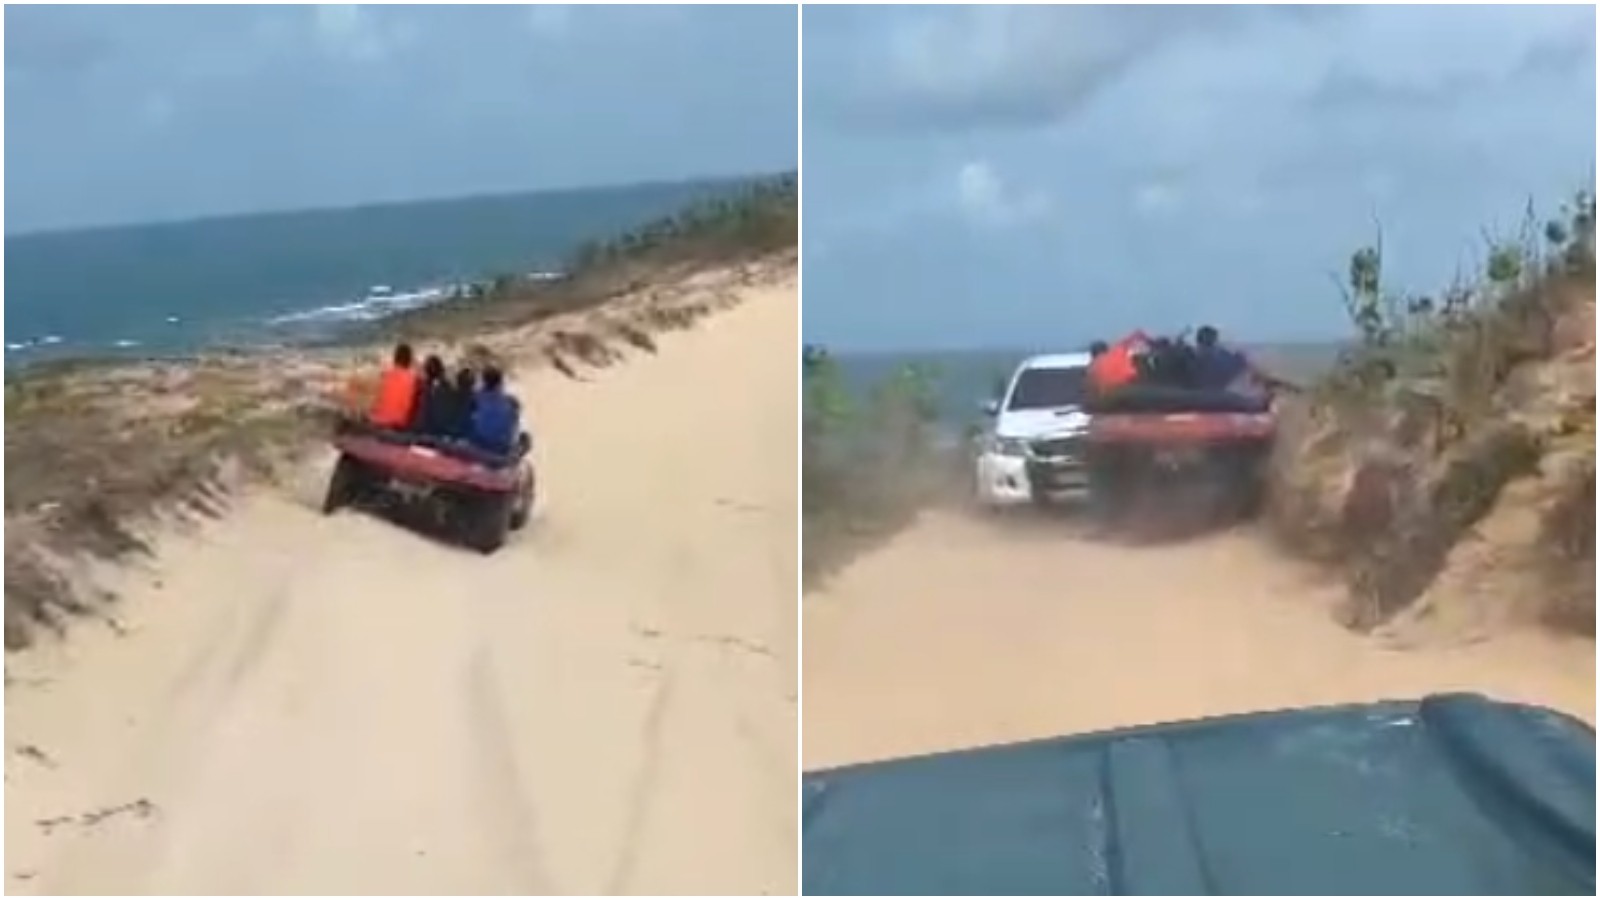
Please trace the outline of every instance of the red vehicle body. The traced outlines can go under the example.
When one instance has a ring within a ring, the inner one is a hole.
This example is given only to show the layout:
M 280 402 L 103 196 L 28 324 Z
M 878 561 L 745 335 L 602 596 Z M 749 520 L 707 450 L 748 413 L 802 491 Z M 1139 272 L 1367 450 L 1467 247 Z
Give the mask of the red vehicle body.
M 1275 419 L 1271 413 L 1113 413 L 1097 415 L 1091 419 L 1087 440 L 1104 445 L 1125 444 L 1148 447 L 1165 447 L 1270 440 L 1275 432 Z
M 1258 510 L 1265 495 L 1267 464 L 1270 458 L 1275 428 L 1272 414 L 1206 413 L 1117 413 L 1094 417 L 1083 442 L 1089 501 L 1096 513 L 1107 520 L 1156 524 L 1145 520 L 1174 517 L 1173 522 L 1221 524 L 1249 517 Z
M 1085 405 L 1091 419 L 1082 440 L 1091 504 L 1101 512 L 1116 515 L 1134 509 L 1202 511 L 1211 519 L 1227 519 L 1253 513 L 1264 496 L 1266 467 L 1277 430 L 1271 384 L 1263 384 L 1267 393 L 1223 391 L 1195 388 L 1157 361 L 1133 384 L 1103 392 Z
M 421 506 L 465 544 L 488 554 L 503 545 L 509 532 L 522 528 L 530 517 L 534 498 L 534 470 L 527 458 L 526 440 L 515 458 L 498 461 L 467 448 L 412 434 L 385 431 L 348 424 L 332 440 L 339 455 L 324 502 L 324 512 L 330 514 L 347 505 Z
M 451 484 L 492 492 L 510 493 L 518 488 L 518 473 L 516 468 L 493 468 L 417 443 L 396 443 L 367 435 L 347 434 L 335 437 L 333 444 L 336 449 L 365 463 L 385 470 L 397 477 L 441 484 Z

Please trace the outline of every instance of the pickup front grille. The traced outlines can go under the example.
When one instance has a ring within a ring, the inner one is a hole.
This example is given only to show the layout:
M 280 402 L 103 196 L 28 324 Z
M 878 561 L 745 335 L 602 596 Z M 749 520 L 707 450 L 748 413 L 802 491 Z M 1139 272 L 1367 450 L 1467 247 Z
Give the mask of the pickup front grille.
M 1032 442 L 1031 447 L 1032 454 L 1037 458 L 1050 459 L 1064 458 L 1075 459 L 1081 455 L 1083 440 L 1078 436 L 1063 437 L 1037 440 Z

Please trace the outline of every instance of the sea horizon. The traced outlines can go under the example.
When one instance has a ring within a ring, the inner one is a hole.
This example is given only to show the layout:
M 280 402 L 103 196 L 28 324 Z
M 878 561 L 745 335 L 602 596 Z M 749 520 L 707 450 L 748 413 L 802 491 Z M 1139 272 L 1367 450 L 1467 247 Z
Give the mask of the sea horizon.
M 767 176 L 761 174 L 368 203 L 348 206 L 206 216 L 143 223 L 43 229 L 6 234 L 6 370 L 58 360 L 187 355 L 212 347 L 298 344 L 328 340 L 360 324 L 447 299 L 459 287 L 504 274 L 555 278 L 582 244 L 610 239 L 699 202 L 732 193 Z
M 396 200 L 382 199 L 341 204 L 258 209 L 260 210 L 201 213 L 176 217 L 117 222 L 101 222 L 67 225 L 51 225 L 5 232 L 6 239 L 129 229 L 140 229 L 215 223 L 233 220 L 354 212 L 421 205 L 467 203 L 484 200 L 537 197 L 549 198 L 577 194 L 617 193 L 687 185 L 742 185 L 778 176 L 784 172 L 776 171 L 744 174 L 694 176 L 677 179 L 655 179 L 545 188 L 510 188 L 502 190 L 428 196 Z

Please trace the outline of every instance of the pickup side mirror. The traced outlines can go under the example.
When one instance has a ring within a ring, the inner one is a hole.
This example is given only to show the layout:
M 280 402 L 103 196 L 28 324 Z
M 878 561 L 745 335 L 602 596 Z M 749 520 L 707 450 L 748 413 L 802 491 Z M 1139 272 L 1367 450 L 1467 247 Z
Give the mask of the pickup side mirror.
M 1000 400 L 992 398 L 983 402 L 982 409 L 985 415 L 990 417 L 997 416 L 1000 410 Z

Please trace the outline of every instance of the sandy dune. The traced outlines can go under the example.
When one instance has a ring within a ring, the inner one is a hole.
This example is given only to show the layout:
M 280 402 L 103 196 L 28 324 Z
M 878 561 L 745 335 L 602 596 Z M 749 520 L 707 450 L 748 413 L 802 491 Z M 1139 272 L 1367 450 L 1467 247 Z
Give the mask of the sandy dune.
M 201 535 L 166 539 L 155 571 L 138 575 L 118 613 L 125 635 L 84 625 L 69 641 L 9 658 L 7 699 L 6 888 L 17 893 L 792 893 L 797 885 L 795 648 L 797 311 L 793 278 L 686 333 L 662 337 L 660 352 L 573 381 L 542 371 L 520 385 L 537 432 L 542 498 L 537 520 L 498 555 L 484 559 L 355 512 L 324 518 L 312 510 L 324 472 L 308 471 L 298 495 L 256 494 Z
M 1472 646 L 1404 648 L 1343 630 L 1329 618 L 1336 593 L 1247 533 L 1236 532 L 1165 547 L 1127 547 L 1094 542 L 1060 522 L 1022 521 L 997 524 L 944 513 L 928 515 L 885 548 L 851 566 L 823 591 L 807 596 L 803 606 L 804 764 L 807 768 L 1214 714 L 1466 690 L 1549 705 L 1593 722 L 1595 713 L 1594 643 L 1516 633 Z

